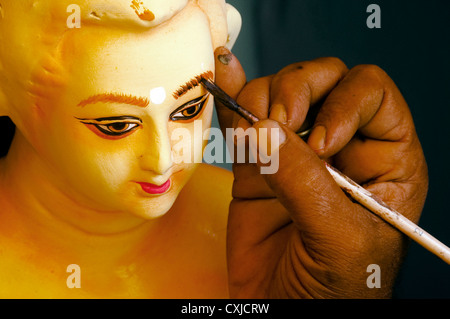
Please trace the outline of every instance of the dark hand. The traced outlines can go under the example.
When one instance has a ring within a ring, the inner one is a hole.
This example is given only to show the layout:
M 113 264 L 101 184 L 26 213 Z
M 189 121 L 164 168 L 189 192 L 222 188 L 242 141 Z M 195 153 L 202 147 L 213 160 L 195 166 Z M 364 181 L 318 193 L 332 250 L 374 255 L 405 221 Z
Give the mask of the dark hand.
M 224 58 L 230 52 L 220 47 L 216 52 L 216 83 L 246 108 L 262 120 L 253 126 L 257 129 L 277 127 L 282 128 L 279 169 L 275 174 L 260 175 L 260 164 L 233 164 L 235 179 L 228 228 L 228 257 L 230 292 L 232 298 L 368 298 L 389 297 L 408 242 L 404 235 L 347 197 L 330 176 L 321 160 L 325 160 L 417 224 L 428 188 L 427 167 L 408 107 L 397 87 L 384 71 L 374 66 L 358 66 L 350 70 L 338 59 L 326 58 L 290 65 L 276 74 L 246 83 L 245 74 L 235 56 L 229 55 Z M 221 129 L 251 126 L 221 105 L 217 105 Z M 318 113 L 307 144 L 294 133 L 306 125 L 305 118 L 313 109 Z M 366 281 L 369 275 L 366 268 L 371 264 L 378 264 L 381 270 L 381 288 L 368 288 Z

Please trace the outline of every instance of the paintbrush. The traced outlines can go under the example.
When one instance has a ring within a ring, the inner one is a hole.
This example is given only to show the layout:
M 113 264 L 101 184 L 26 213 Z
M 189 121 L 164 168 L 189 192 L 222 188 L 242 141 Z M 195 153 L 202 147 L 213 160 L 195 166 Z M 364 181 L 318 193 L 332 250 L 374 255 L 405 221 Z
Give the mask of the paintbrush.
M 324 161 L 325 167 L 342 190 L 367 209 L 393 226 L 443 260 L 450 265 L 450 248 L 446 246 L 438 240 L 417 225 L 389 206 L 380 199 Z M 200 81 L 207 91 L 211 93 L 215 98 L 219 102 L 226 107 L 235 112 L 247 120 L 252 125 L 259 121 L 256 116 L 241 106 L 212 81 L 210 77 L 203 76 Z M 296 134 L 303 138 L 308 135 L 311 130 L 306 130 Z

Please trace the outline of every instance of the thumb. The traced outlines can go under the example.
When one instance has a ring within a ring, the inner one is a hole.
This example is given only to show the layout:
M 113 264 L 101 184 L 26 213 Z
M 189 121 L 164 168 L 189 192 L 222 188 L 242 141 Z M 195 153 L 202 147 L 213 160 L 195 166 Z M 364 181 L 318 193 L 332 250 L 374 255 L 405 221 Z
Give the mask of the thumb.
M 218 86 L 231 97 L 236 100 L 238 95 L 246 84 L 246 75 L 238 59 L 225 47 L 218 47 L 215 52 L 215 81 Z M 223 131 L 227 128 L 231 128 L 235 114 L 235 113 L 230 110 L 217 101 L 216 102 L 216 107 L 219 123 Z
M 278 161 L 278 166 L 276 170 L 272 169 L 270 173 L 262 176 L 276 195 L 278 199 L 289 212 L 292 219 L 302 234 L 314 241 L 318 239 L 331 240 L 335 243 L 345 241 L 346 234 L 342 234 L 339 230 L 352 228 L 356 230 L 360 228 L 361 219 L 355 217 L 355 206 L 346 196 L 328 172 L 324 164 L 309 146 L 291 130 L 275 121 L 269 120 L 261 120 L 254 125 L 258 139 L 250 139 L 251 147 L 257 150 L 258 158 L 257 164 L 261 169 L 267 166 L 267 157 L 274 161 Z M 278 137 L 278 143 L 274 143 L 273 134 Z

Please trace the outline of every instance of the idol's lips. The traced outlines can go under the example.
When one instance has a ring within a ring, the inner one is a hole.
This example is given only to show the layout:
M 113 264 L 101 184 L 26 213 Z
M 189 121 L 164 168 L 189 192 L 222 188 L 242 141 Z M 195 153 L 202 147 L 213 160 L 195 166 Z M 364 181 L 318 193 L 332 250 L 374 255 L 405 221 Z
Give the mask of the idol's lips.
M 149 183 L 142 182 L 138 182 L 144 192 L 154 195 L 163 194 L 170 188 L 171 184 L 170 178 L 168 181 L 161 185 L 157 185 Z

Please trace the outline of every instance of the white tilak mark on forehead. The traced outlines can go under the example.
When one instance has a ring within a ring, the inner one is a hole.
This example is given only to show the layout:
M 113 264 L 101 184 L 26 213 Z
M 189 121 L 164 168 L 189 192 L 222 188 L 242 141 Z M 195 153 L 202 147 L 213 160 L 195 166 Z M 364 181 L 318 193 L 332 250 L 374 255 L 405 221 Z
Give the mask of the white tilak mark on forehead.
M 166 96 L 166 91 L 164 87 L 159 87 L 152 89 L 150 92 L 150 100 L 152 104 L 159 105 L 163 103 L 166 99 L 167 95 Z

